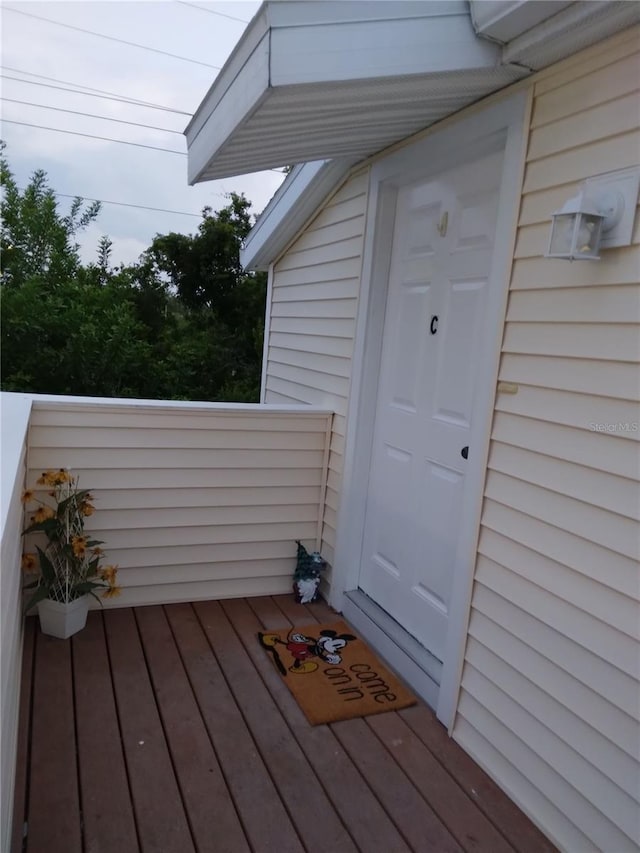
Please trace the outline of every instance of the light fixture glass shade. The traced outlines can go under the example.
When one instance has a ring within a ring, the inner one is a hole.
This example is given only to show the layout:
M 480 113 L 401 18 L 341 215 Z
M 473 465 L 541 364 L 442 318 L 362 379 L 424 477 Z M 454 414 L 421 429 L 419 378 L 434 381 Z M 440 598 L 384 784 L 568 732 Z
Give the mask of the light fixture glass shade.
M 600 241 L 604 216 L 598 212 L 594 204 L 581 193 L 575 197 L 571 199 L 559 210 L 552 214 L 552 225 L 548 252 L 546 256 L 551 258 L 596 260 L 600 258 L 599 251 Z

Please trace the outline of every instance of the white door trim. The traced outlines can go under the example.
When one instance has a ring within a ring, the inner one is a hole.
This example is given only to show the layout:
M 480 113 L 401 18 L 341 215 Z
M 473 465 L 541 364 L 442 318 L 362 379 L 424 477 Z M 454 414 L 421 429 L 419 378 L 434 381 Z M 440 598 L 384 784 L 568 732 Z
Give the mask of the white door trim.
M 504 154 L 492 268 L 478 369 L 478 385 L 482 390 L 474 407 L 473 450 L 469 457 L 458 555 L 460 568 L 454 577 L 444 663 L 436 710 L 438 718 L 450 728 L 454 719 L 464 656 L 495 392 L 524 167 L 531 93 L 522 91 L 471 115 L 389 155 L 372 166 L 365 236 L 362 277 L 355 340 L 345 446 L 343 479 L 330 600 L 333 607 L 342 611 L 345 592 L 357 589 L 360 567 L 384 319 L 397 189 L 415 177 L 427 178 L 468 159 L 502 147 Z

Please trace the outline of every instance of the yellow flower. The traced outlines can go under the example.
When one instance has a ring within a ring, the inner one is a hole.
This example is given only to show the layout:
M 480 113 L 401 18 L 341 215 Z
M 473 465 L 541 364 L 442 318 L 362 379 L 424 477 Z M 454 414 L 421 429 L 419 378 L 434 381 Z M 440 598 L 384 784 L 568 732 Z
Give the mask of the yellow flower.
M 22 556 L 21 565 L 23 572 L 29 573 L 35 571 L 37 567 L 36 555 L 32 553 L 24 553 Z
M 89 503 L 85 501 L 80 506 L 80 511 L 83 516 L 87 517 L 92 515 L 95 511 L 95 507 Z
M 79 536 L 71 536 L 71 543 L 74 555 L 81 558 L 85 556 L 86 551 L 86 547 L 87 537 Z
M 107 588 L 102 594 L 102 598 L 111 598 L 116 597 L 120 595 L 122 591 L 120 587 L 114 585 Z
M 33 490 L 28 489 L 23 491 L 21 498 L 22 503 L 31 503 L 34 499 L 35 495 Z
M 104 550 L 100 547 L 96 546 L 91 549 L 91 551 L 92 555 L 97 556 L 101 556 L 104 554 Z
M 111 565 L 102 568 L 99 573 L 101 578 L 102 579 L 108 582 L 111 587 L 115 586 L 115 582 L 116 576 L 118 570 L 118 566 Z
M 61 468 L 58 471 L 53 473 L 53 477 L 55 481 L 55 485 L 58 485 L 73 481 L 68 472 L 67 469 Z
M 48 470 L 43 472 L 41 476 L 37 481 L 37 484 L 42 485 L 54 486 L 58 484 L 58 472 L 53 470 Z
M 54 517 L 55 513 L 49 506 L 43 505 L 37 509 L 33 517 L 33 519 L 36 523 L 40 523 Z

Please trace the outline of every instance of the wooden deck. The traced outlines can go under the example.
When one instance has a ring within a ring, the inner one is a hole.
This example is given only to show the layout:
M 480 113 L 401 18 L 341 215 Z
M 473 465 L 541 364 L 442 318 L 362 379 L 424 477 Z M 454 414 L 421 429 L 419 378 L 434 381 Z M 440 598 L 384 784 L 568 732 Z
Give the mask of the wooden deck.
M 424 704 L 399 712 L 315 727 L 309 725 L 266 654 L 252 638 L 257 631 L 336 618 L 324 604 L 297 605 L 287 596 L 91 612 L 86 629 L 68 642 L 41 636 L 34 619 L 28 620 L 24 656 L 19 763 L 16 784 L 13 853 L 191 853 L 303 853 L 407 853 L 411 851 L 475 851 L 541 853 L 555 849 L 467 755 L 452 741 Z

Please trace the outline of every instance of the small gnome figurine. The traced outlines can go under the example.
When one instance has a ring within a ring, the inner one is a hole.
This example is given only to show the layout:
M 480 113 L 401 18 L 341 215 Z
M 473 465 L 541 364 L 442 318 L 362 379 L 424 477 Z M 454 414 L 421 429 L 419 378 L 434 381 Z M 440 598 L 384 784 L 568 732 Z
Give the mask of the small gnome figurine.
M 297 562 L 294 574 L 293 589 L 296 602 L 304 604 L 316 600 L 320 581 L 320 573 L 326 566 L 326 562 L 317 551 L 309 554 L 300 541 L 296 541 L 297 547 Z

